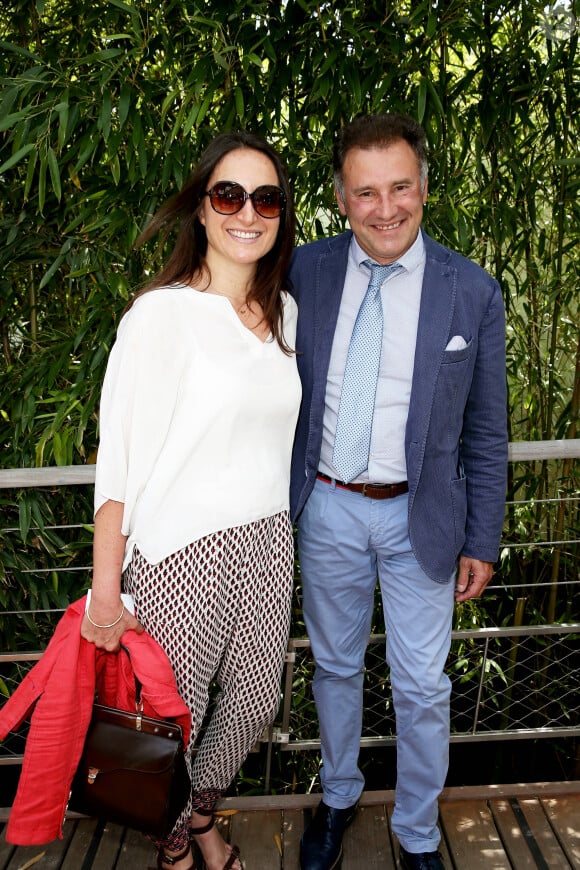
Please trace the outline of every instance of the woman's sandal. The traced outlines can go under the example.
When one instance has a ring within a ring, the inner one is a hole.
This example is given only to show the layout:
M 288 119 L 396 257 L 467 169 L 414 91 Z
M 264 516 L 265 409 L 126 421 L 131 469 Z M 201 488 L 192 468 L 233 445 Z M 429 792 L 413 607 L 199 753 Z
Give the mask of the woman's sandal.
M 179 861 L 185 858 L 190 851 L 190 845 L 188 844 L 182 852 L 172 856 L 166 854 L 164 848 L 162 847 L 158 850 L 157 857 L 157 866 L 158 870 L 165 870 L 162 866 L 164 863 L 173 866 Z M 195 870 L 195 864 L 193 862 L 187 870 Z
M 208 832 L 214 827 L 215 822 L 215 818 L 213 811 L 209 812 L 197 808 L 196 813 L 203 816 L 208 815 L 210 816 L 208 823 L 200 827 L 190 828 L 190 838 L 195 838 L 196 836 L 204 834 Z M 222 870 L 231 870 L 236 860 L 239 860 L 240 852 L 238 845 L 233 845 L 231 848 L 231 852 Z

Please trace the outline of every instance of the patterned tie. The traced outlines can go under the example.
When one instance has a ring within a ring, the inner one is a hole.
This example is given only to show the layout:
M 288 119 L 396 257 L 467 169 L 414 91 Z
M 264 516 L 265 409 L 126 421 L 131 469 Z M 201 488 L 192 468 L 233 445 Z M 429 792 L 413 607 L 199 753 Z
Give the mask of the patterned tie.
M 387 277 L 402 268 L 398 263 L 379 265 L 367 260 L 363 263 L 371 269 L 371 279 L 357 315 L 351 338 L 346 362 L 335 434 L 333 464 L 342 481 L 348 483 L 368 468 L 372 426 L 382 344 L 383 324 L 383 315 L 380 289 Z

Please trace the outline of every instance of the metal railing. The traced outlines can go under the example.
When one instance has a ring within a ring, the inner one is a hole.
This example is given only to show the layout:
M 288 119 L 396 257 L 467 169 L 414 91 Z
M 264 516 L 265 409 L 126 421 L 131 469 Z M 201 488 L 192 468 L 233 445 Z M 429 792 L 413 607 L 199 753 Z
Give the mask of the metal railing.
M 453 631 L 448 670 L 452 683 L 451 716 L 451 742 L 481 741 L 579 735 L 580 731 L 580 623 L 573 621 L 568 624 L 522 625 L 506 628 L 481 628 Z M 320 744 L 318 722 L 312 695 L 313 664 L 308 637 L 294 637 L 290 640 L 283 683 L 280 715 L 276 725 L 263 736 L 270 757 L 274 744 L 285 750 L 317 750 Z M 395 743 L 395 724 L 388 669 L 384 656 L 385 634 L 373 634 L 367 650 L 362 746 L 383 746 Z M 0 490 L 91 485 L 94 481 L 94 466 L 0 470 Z M 510 443 L 509 456 L 511 463 L 580 458 L 580 439 L 562 441 Z M 539 539 L 532 539 L 523 541 L 505 540 L 503 549 L 548 547 L 552 553 L 578 546 L 578 527 L 560 540 L 561 525 L 542 521 L 538 526 Z M 0 698 L 13 690 L 31 664 L 41 656 L 40 651 L 8 652 L 0 653 Z M 545 510 L 567 508 L 577 516 L 580 492 L 572 487 L 565 494 L 558 484 L 556 495 L 532 504 Z M 0 745 L 0 764 L 21 764 L 26 728 Z M 90 564 L 61 568 L 57 566 L 23 569 L 23 573 L 45 574 L 60 570 L 90 572 Z M 44 615 L 51 620 L 63 611 L 37 608 L 30 611 L 13 611 L 4 614 L 16 618 Z M 580 585 L 578 574 L 561 581 L 552 577 L 535 584 L 551 587 L 558 583 L 568 591 Z M 90 522 L 57 527 L 86 530 Z M 524 502 L 510 502 L 507 510 L 518 511 Z M 499 593 L 507 590 L 503 583 L 487 588 Z M 18 533 L 17 528 L 3 528 L 2 534 Z M 520 593 L 512 588 L 514 598 Z
M 451 742 L 482 741 L 580 735 L 580 682 L 577 675 L 580 662 L 580 623 L 567 625 L 524 626 L 517 628 L 485 628 L 453 632 L 447 672 L 451 680 Z M 282 718 L 276 738 L 285 750 L 316 750 L 320 745 L 316 712 L 312 697 L 313 662 L 308 639 L 294 639 L 290 641 L 283 695 Z M 395 744 L 395 719 L 391 696 L 389 671 L 384 654 L 386 635 L 372 635 L 367 650 L 364 692 L 364 713 L 361 746 L 385 746 Z

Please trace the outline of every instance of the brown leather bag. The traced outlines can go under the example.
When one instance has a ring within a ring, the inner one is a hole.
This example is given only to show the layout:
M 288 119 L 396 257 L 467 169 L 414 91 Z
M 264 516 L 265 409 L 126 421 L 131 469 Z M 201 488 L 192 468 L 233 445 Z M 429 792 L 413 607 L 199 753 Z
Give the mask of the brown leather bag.
M 161 839 L 170 832 L 190 797 L 191 783 L 184 756 L 182 728 L 174 722 L 146 717 L 141 712 L 141 686 L 136 677 L 136 712 L 128 712 L 95 703 L 80 763 L 74 778 L 69 806 L 73 810 L 138 830 Z

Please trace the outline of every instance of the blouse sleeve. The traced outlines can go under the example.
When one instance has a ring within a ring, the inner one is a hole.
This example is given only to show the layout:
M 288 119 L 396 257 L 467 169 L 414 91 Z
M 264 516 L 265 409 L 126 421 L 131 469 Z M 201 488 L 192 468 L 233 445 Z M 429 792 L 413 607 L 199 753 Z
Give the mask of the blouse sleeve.
M 100 440 L 97 460 L 94 509 L 96 513 L 108 499 L 125 503 L 122 533 L 128 535 L 131 530 L 131 519 L 136 503 L 154 468 L 157 457 L 167 435 L 178 396 L 183 351 L 177 333 L 179 319 L 173 315 L 170 293 L 164 299 L 162 290 L 149 292 L 138 300 L 122 320 L 109 358 L 101 396 L 100 415 Z

